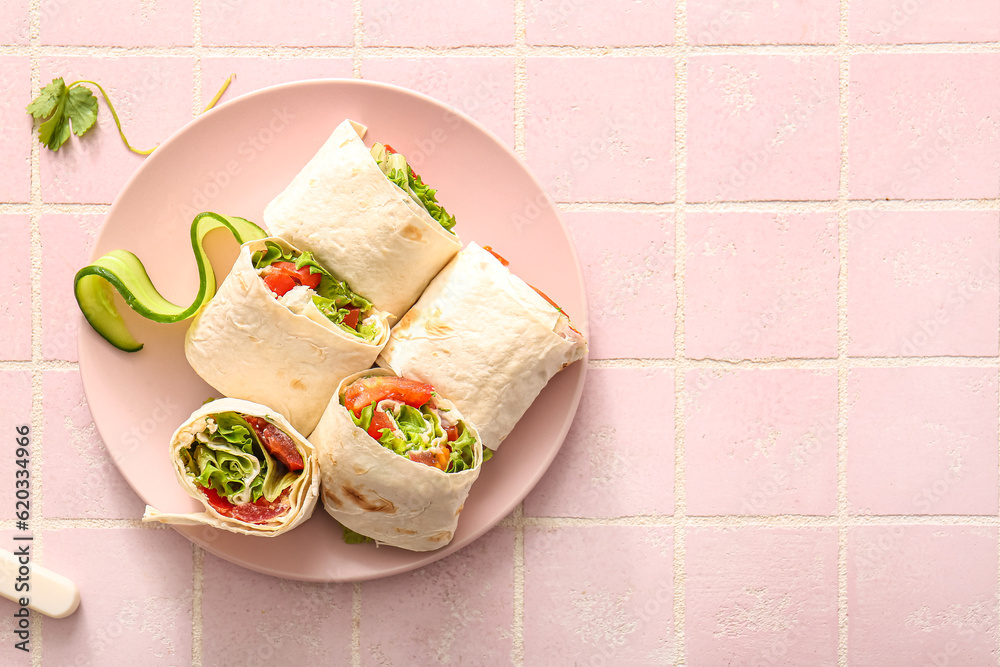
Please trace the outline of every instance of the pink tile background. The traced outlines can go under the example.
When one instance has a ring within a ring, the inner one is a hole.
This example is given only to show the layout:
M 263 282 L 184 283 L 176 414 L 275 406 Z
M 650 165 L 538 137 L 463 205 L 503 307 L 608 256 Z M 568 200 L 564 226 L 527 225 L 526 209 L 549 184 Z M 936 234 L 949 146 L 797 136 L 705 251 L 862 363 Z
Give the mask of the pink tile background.
M 800 57 L 741 55 L 737 56 L 695 56 L 690 59 L 688 78 L 688 200 L 693 201 L 803 200 L 835 198 L 837 193 L 839 154 L 837 126 L 838 70 L 835 58 L 826 56 Z
M 889 660 L 905 664 L 991 664 L 997 659 L 997 527 L 937 526 L 857 526 L 848 532 L 848 610 L 851 620 L 848 631 L 848 653 L 851 664 L 883 664 Z
M 735 662 L 796 665 L 837 663 L 837 532 L 830 529 L 785 529 L 739 528 L 734 529 L 690 529 L 686 536 L 687 576 L 685 584 L 687 602 L 685 633 L 690 664 L 721 665 Z
M 793 0 L 785 2 L 772 2 L 768 0 L 699 0 L 688 5 L 688 23 L 689 41 L 697 45 L 720 44 L 827 44 L 836 43 L 838 39 L 839 7 L 837 0 Z
M 997 401 L 998 397 L 996 369 L 923 367 L 919 368 L 860 368 L 852 370 L 848 384 L 848 496 L 852 511 L 882 514 L 995 514 L 998 503 Z
M 850 70 L 849 179 L 851 196 L 856 198 L 929 199 L 996 197 L 1000 191 L 1000 160 L 996 158 L 1000 143 L 1000 91 L 990 85 L 1000 74 L 1000 54 L 863 54 L 852 57 Z
M 664 202 L 672 200 L 674 192 L 673 121 L 673 62 L 666 58 L 636 57 L 595 58 L 577 57 L 573 58 L 531 58 L 527 64 L 527 102 L 525 112 L 525 139 L 528 164 L 557 201 L 617 201 Z M 657 127 L 659 132 L 649 133 L 650 127 Z
M 33 425 L 33 522 L 38 560 L 80 583 L 84 605 L 68 620 L 33 618 L 33 656 L 0 646 L 0 664 L 272 664 L 276 657 L 301 664 L 724 665 L 995 665 L 1000 654 L 997 513 L 1000 506 L 1000 224 L 996 199 L 1000 192 L 1000 7 L 995 0 L 595 0 L 259 1 L 0 0 L 0 238 L 6 251 L 7 289 L 0 303 L 0 381 L 9 447 L 17 424 Z M 119 443 L 100 442 L 83 394 L 75 350 L 79 315 L 69 287 L 118 191 L 144 159 L 124 148 L 104 107 L 98 129 L 54 154 L 39 146 L 24 105 L 54 76 L 95 79 L 109 89 L 132 143 L 149 148 L 185 125 L 233 72 L 237 76 L 222 101 L 274 84 L 312 78 L 357 77 L 409 87 L 459 108 L 521 154 L 555 201 L 576 245 L 589 298 L 590 359 L 581 407 L 559 455 L 520 508 L 467 549 L 416 572 L 359 584 L 310 584 L 251 573 L 203 552 L 169 529 L 138 524 L 144 506 L 114 469 L 107 447 L 124 455 L 153 446 L 147 426 L 184 417 L 166 402 Z M 0 546 L 11 546 L 15 458 L 0 458 Z M 0 633 L 11 639 L 13 606 L 0 599 Z
M 687 513 L 694 515 L 834 514 L 836 510 L 837 475 L 837 379 L 835 371 L 785 370 L 740 370 L 732 372 L 688 371 L 685 382 L 686 401 L 685 414 Z
M 0 219 L 0 245 L 12 251 L 8 266 L 8 284 L 4 301 L 0 305 L 0 360 L 29 360 L 31 356 L 31 277 L 29 217 L 24 215 L 2 215 Z
M 995 211 L 945 211 L 879 212 L 877 218 L 870 210 L 851 213 L 849 247 L 851 270 L 848 276 L 848 315 L 850 326 L 850 353 L 861 356 L 997 356 L 999 341 L 997 324 L 1000 320 L 998 273 L 1000 262 L 1000 221 Z
M 838 232 L 835 216 L 827 214 L 695 213 L 687 217 L 686 355 L 693 358 L 748 359 L 783 357 L 836 357 L 837 325 Z

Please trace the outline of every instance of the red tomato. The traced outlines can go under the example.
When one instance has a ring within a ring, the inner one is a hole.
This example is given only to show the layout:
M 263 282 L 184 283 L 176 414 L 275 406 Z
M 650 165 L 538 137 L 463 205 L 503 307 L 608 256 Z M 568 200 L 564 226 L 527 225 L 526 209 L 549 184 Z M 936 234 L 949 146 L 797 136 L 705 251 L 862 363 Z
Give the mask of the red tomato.
M 300 284 L 304 285 L 312 289 L 316 289 L 320 284 L 322 277 L 322 273 L 312 273 L 309 266 L 304 266 L 297 270 Z
M 255 431 L 265 449 L 273 456 L 286 466 L 291 471 L 304 470 L 304 462 L 302 457 L 291 438 L 277 427 L 266 420 L 258 417 L 244 415 L 244 417 Z
M 352 307 L 348 307 L 348 314 L 344 317 L 343 324 L 352 329 L 357 329 L 358 322 L 360 317 L 360 309 Z
M 430 399 L 434 391 L 432 386 L 409 379 L 392 376 L 372 376 L 358 379 L 345 389 L 345 406 L 358 417 L 363 408 L 384 399 L 396 400 L 416 408 L 421 407 Z
M 391 420 L 385 412 L 375 410 L 373 413 L 372 419 L 367 432 L 373 439 L 377 440 L 381 437 L 383 429 L 392 429 L 394 425 Z
M 412 450 L 407 453 L 409 460 L 434 467 L 446 472 L 450 458 L 450 449 L 446 446 L 437 449 L 421 450 Z
M 387 144 L 383 145 L 385 149 L 387 154 L 392 154 L 397 153 L 397 151 Z
M 447 436 L 447 440 L 450 442 L 455 441 L 459 437 L 458 428 L 458 424 L 451 424 L 443 427 Z
M 509 261 L 507 260 L 492 249 L 492 247 L 487 245 L 482 248 L 491 254 L 505 267 L 509 267 Z
M 272 272 L 263 274 L 263 279 L 266 286 L 277 296 L 283 296 L 297 285 L 295 279 L 284 273 L 278 272 Z

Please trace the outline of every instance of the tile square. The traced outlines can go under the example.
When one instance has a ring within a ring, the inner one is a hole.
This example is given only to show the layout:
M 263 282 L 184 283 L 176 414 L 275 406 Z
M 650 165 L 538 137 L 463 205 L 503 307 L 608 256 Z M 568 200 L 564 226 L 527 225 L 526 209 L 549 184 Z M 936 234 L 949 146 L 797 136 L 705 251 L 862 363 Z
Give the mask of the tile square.
M 0 181 L 0 202 L 23 203 L 30 201 L 31 145 L 38 140 L 33 118 L 24 110 L 32 98 L 30 79 L 30 61 L 28 57 L 14 56 L 2 56 L 0 60 L 0 114 L 6 126 L 0 137 L 0 161 L 4 166 L 3 177 Z
M 688 665 L 764 664 L 787 665 L 837 665 L 838 645 L 838 536 L 836 528 L 804 529 L 738 528 L 734 529 L 695 528 L 687 531 L 685 541 L 686 563 L 686 615 L 685 633 Z
M 164 141 L 192 119 L 193 58 L 172 56 L 58 57 L 41 57 L 41 80 L 46 83 L 61 75 L 67 83 L 81 79 L 94 80 L 104 86 L 118 113 L 128 140 L 137 149 L 146 150 Z M 112 117 L 104 102 L 100 99 L 97 124 L 83 138 L 74 136 L 55 153 L 42 149 L 40 170 L 42 198 L 45 202 L 110 203 L 145 158 L 127 150 L 120 138 Z M 96 88 L 92 91 L 100 98 Z
M 689 42 L 698 45 L 725 44 L 837 44 L 839 37 L 839 0 L 793 0 L 786 2 L 773 2 L 769 0 L 699 0 L 688 5 L 688 26 Z
M 997 197 L 1000 189 L 1000 90 L 992 84 L 1000 77 L 1000 54 L 860 54 L 850 58 L 849 177 L 850 197 L 858 199 L 937 199 Z
M 987 665 L 996 661 L 998 613 L 997 608 L 997 556 L 998 540 L 997 527 L 885 525 L 853 527 L 848 532 L 847 592 L 848 608 L 848 659 L 851 665 L 899 664 L 904 665 Z
M 76 272 L 88 263 L 96 237 L 105 216 L 94 215 L 43 214 L 38 222 L 43 246 L 42 260 L 42 357 L 47 360 L 78 361 L 77 341 L 79 324 L 86 322 L 80 316 L 80 310 L 75 298 L 73 285 Z
M 0 245 L 8 251 L 6 288 L 4 301 L 0 305 L 0 360 L 30 360 L 32 352 L 31 275 L 30 236 L 29 217 L 25 215 L 0 215 Z
M 497 527 L 464 549 L 437 562 L 415 571 L 362 584 L 361 635 L 362 665 L 420 665 L 443 664 L 470 665 L 505 664 L 511 659 L 513 648 L 513 583 L 514 534 L 511 528 Z
M 570 212 L 561 214 L 573 237 L 582 266 L 588 293 L 589 317 L 588 339 L 590 359 L 619 358 L 669 358 L 674 356 L 674 335 L 676 311 L 674 221 L 673 214 L 638 212 Z
M 17 464 L 16 451 L 20 446 L 15 439 L 20 437 L 17 428 L 27 426 L 29 442 L 28 446 L 29 460 L 34 458 L 37 441 L 36 434 L 32 428 L 32 383 L 31 370 L 1 370 L 0 375 L 0 393 L 5 399 L 5 410 L 0 415 L 0 427 L 9 439 L 9 448 L 6 455 L 0 461 L 0 475 L 5 482 L 0 487 L 0 520 L 12 520 L 16 518 L 15 511 L 24 509 L 15 505 L 17 500 L 16 493 L 19 488 L 26 488 L 33 492 L 35 485 L 32 476 L 31 461 L 27 465 L 28 475 L 16 473 L 25 469 Z M 42 515 L 33 497 L 28 497 L 29 511 L 33 519 L 39 519 Z M 11 550 L 11 542 L 6 541 L 3 548 Z M 33 529 L 37 522 L 33 521 L 28 526 Z M 22 482 L 27 479 L 27 486 Z
M 249 571 L 207 553 L 204 557 L 202 607 L 202 655 L 204 665 L 254 665 L 275 662 L 274 657 L 279 655 L 281 664 L 309 665 L 314 664 L 350 664 L 353 584 L 321 584 L 287 580 Z
M 1000 347 L 1000 319 L 998 275 L 1000 259 L 1000 219 L 995 211 L 853 211 L 850 216 L 848 290 L 848 310 L 849 354 L 860 356 L 996 356 Z
M 134 528 L 44 530 L 44 558 L 39 562 L 75 582 L 80 589 L 81 605 L 74 614 L 57 622 L 47 620 L 44 625 L 44 665 L 75 665 L 82 655 L 98 664 L 114 664 L 124 655 L 131 664 L 166 666 L 190 664 L 192 659 L 192 544 L 177 532 L 167 528 L 140 529 Z
M 514 59 L 505 57 L 380 58 L 372 57 L 363 59 L 361 71 L 363 78 L 407 87 L 440 100 L 475 119 L 495 134 L 510 147 L 514 147 Z
M 227 56 L 207 56 L 202 59 L 202 84 L 200 108 L 205 107 L 230 75 L 236 74 L 221 101 L 224 102 L 245 94 L 267 87 L 300 80 L 331 78 L 353 78 L 353 66 L 351 58 L 288 58 L 282 59 Z
M 847 455 L 847 493 L 851 512 L 893 515 L 996 515 L 998 500 L 997 405 L 998 401 L 997 369 L 944 367 L 914 367 L 906 368 L 854 368 L 848 379 Z
M 526 40 L 529 45 L 591 46 L 669 45 L 674 43 L 675 1 L 671 0 L 656 2 L 645 2 L 633 0 L 573 0 L 569 2 L 547 2 L 543 0 L 526 0 L 525 9 L 527 17 Z
M 527 163 L 556 201 L 598 201 L 670 202 L 674 196 L 674 62 L 670 58 L 622 56 L 616 57 L 528 58 L 525 124 Z
M 133 47 L 144 46 L 193 46 L 194 31 L 191 6 L 181 2 L 161 2 L 146 0 L 139 2 L 132 0 L 102 0 L 99 10 L 62 0 L 42 2 L 41 6 L 51 5 L 51 10 L 41 12 L 39 38 L 41 45 L 71 45 Z
M 894 44 L 919 43 L 973 42 L 997 41 L 1000 37 L 1000 5 L 992 0 L 922 0 L 907 2 L 896 0 L 864 0 L 850 3 L 849 28 L 850 40 L 855 43 Z
M 758 370 L 743 369 L 727 372 L 691 369 L 685 376 L 686 405 L 685 412 L 686 506 L 688 515 L 827 515 L 836 514 L 837 482 L 838 378 L 835 370 L 821 371 L 790 369 Z
M 524 531 L 524 665 L 591 665 L 642 666 L 654 664 L 676 664 L 674 640 L 673 529 L 665 526 L 583 526 L 547 528 L 528 526 Z
M 674 375 L 672 369 L 590 368 L 575 421 L 555 460 L 539 483 L 525 500 L 524 510 L 527 516 L 594 517 L 615 517 L 652 514 L 669 515 L 674 511 Z M 635 420 L 636 405 L 652 419 Z
M 774 213 L 702 213 L 687 214 L 686 307 L 686 356 L 694 358 L 745 359 L 837 357 L 837 309 L 839 268 L 838 227 L 835 214 L 815 213 L 792 214 Z
M 54 490 L 44 497 L 43 507 L 45 518 L 141 518 L 145 505 L 118 471 L 98 433 L 84 395 L 79 370 L 50 370 L 43 373 L 42 382 L 44 433 L 44 481 L 47 488 Z M 72 493 L 59 492 L 63 489 L 73 489 Z
M 30 0 L 6 0 L 0 7 L 0 44 L 7 45 L 25 45 L 29 43 Z M 50 3 L 43 3 L 40 7 L 43 22 L 47 13 L 52 13 L 53 9 L 46 6 Z
M 514 39 L 514 0 L 428 0 L 419 4 L 398 0 L 362 0 L 364 46 L 379 46 L 445 47 L 511 45 Z
M 810 56 L 722 55 L 690 57 L 688 73 L 687 201 L 824 200 L 837 198 L 840 154 L 838 122 L 839 76 L 837 60 L 834 56 Z
M 353 0 L 300 0 L 294 3 L 288 3 L 281 0 L 203 0 L 201 4 L 202 42 L 207 46 L 352 46 L 354 41 Z

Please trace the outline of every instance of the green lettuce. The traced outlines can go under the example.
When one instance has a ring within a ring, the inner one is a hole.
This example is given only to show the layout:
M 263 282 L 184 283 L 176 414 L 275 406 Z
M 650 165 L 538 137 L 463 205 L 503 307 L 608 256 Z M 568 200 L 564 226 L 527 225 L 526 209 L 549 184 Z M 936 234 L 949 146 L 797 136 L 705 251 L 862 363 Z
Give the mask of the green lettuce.
M 368 537 L 352 530 L 345 526 L 342 526 L 343 532 L 343 541 L 348 544 L 361 544 L 374 542 L 373 538 Z
M 417 203 L 425 209 L 430 216 L 440 223 L 445 230 L 454 233 L 452 228 L 456 225 L 455 217 L 447 212 L 436 199 L 436 190 L 427 186 L 408 164 L 404 156 L 399 153 L 389 153 L 383 144 L 375 143 L 371 150 L 372 156 L 386 177 L 404 191 Z
M 475 468 L 474 447 L 476 440 L 463 421 L 459 421 L 460 435 L 454 442 L 447 442 L 447 438 L 438 413 L 427 404 L 419 409 L 403 404 L 398 407 L 399 413 L 392 415 L 403 437 L 399 437 L 390 429 L 384 428 L 378 441 L 384 447 L 402 456 L 407 456 L 410 451 L 418 451 L 432 448 L 439 444 L 447 443 L 451 449 L 451 457 L 445 473 L 459 472 Z M 347 410 L 355 425 L 367 431 L 370 425 L 375 407 L 373 402 L 362 409 L 359 415 L 355 416 L 352 411 Z M 484 462 L 488 450 L 484 448 Z
M 234 412 L 225 412 L 209 416 L 209 424 L 216 427 L 215 432 L 205 431 L 197 435 L 192 447 L 181 450 L 180 457 L 187 471 L 200 486 L 213 489 L 222 497 L 235 504 L 255 502 L 263 496 L 270 502 L 275 500 L 283 490 L 292 484 L 300 473 L 289 471 L 263 448 L 255 432 L 242 416 Z
M 378 332 L 378 326 L 374 323 L 365 324 L 360 318 L 356 329 L 343 324 L 350 307 L 357 308 L 363 313 L 372 308 L 372 303 L 363 297 L 353 292 L 346 282 L 338 280 L 316 262 L 311 252 L 286 251 L 274 242 L 265 241 L 265 250 L 255 252 L 251 258 L 255 269 L 260 270 L 276 262 L 293 262 L 297 270 L 308 265 L 311 274 L 321 274 L 321 279 L 312 298 L 314 304 L 325 317 L 345 331 L 368 341 L 374 341 Z

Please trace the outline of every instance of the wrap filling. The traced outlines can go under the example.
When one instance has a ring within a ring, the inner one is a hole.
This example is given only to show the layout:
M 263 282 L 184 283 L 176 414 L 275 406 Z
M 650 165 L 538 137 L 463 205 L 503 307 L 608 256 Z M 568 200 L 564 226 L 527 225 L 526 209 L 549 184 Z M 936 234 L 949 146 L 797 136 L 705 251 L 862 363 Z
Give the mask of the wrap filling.
M 285 514 L 290 510 L 289 489 L 302 473 L 304 462 L 301 454 L 291 438 L 268 420 L 234 412 L 223 412 L 208 416 L 204 421 L 204 428 L 195 434 L 191 444 L 180 451 L 181 460 L 187 472 L 212 507 L 221 515 L 251 524 L 261 524 Z
M 415 462 L 431 466 L 448 473 L 459 472 L 475 467 L 474 447 L 476 440 L 463 419 L 454 419 L 448 414 L 452 411 L 440 405 L 433 387 L 413 380 L 391 376 L 373 376 L 360 378 L 349 385 L 341 396 L 341 404 L 347 408 L 355 425 L 363 429 L 384 447 Z M 488 450 L 484 450 L 485 461 Z
M 406 193 L 448 232 L 453 233 L 452 229 L 456 223 L 455 217 L 447 212 L 436 199 L 436 190 L 424 184 L 420 176 L 416 174 L 407 162 L 405 157 L 386 144 L 375 143 L 371 149 L 371 155 L 387 178 Z
M 381 333 L 381 325 L 371 302 L 351 290 L 347 283 L 336 279 L 332 274 L 316 262 L 311 252 L 287 251 L 274 242 L 265 241 L 265 249 L 254 253 L 251 260 L 258 274 L 279 301 L 294 313 L 317 319 L 323 318 L 344 331 L 373 343 Z

